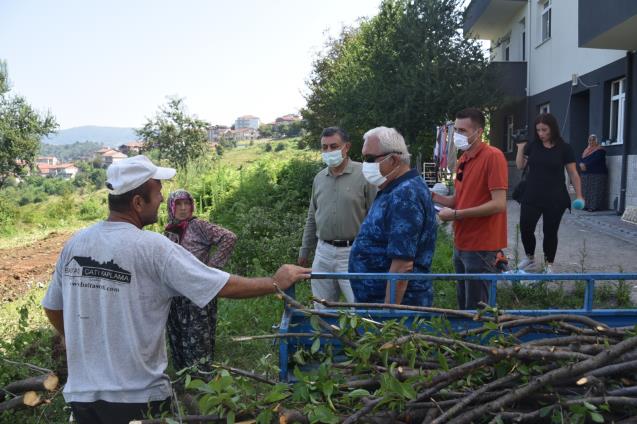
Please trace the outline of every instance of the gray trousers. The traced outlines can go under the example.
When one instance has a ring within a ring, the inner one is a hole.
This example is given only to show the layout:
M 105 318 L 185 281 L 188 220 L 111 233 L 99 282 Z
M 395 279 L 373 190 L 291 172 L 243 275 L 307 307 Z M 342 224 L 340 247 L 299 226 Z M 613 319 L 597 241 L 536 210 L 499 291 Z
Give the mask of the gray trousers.
M 344 273 L 348 272 L 349 254 L 352 247 L 336 247 L 319 240 L 315 253 L 315 257 L 312 266 L 312 272 L 321 272 Z M 341 291 L 347 302 L 351 303 L 355 302 L 355 298 L 350 283 L 349 279 L 312 279 L 311 284 L 312 292 L 315 297 L 332 301 L 339 301 Z M 317 309 L 324 306 L 316 304 Z
M 461 251 L 454 249 L 453 259 L 455 270 L 457 274 L 468 274 L 497 273 L 495 265 L 497 251 Z M 479 302 L 488 303 L 489 290 L 491 282 L 488 280 L 459 280 L 457 286 L 457 297 L 459 309 L 477 309 Z

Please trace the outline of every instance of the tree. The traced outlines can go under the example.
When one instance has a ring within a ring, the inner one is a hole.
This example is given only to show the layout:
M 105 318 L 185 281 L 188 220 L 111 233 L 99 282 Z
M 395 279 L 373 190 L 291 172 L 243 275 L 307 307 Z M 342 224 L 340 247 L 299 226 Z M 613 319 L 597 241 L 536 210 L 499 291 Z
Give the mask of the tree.
M 23 175 L 34 166 L 36 156 L 40 149 L 40 141 L 42 137 L 53 133 L 58 126 L 55 119 L 50 113 L 40 114 L 33 109 L 22 96 L 11 96 L 6 62 L 0 60 L 0 189 L 4 186 L 10 177 Z
M 169 98 L 167 104 L 160 107 L 154 119 L 149 119 L 142 129 L 136 130 L 137 134 L 144 143 L 146 149 L 158 149 L 160 159 L 165 158 L 172 164 L 180 169 L 184 169 L 190 161 L 206 153 L 208 149 L 207 136 L 207 129 L 210 124 L 193 116 L 188 117 L 183 98 Z
M 450 119 L 456 111 L 469 106 L 485 108 L 496 103 L 498 93 L 493 87 L 491 75 L 487 70 L 488 62 L 477 41 L 464 38 L 461 32 L 462 26 L 461 0 L 384 0 L 380 6 L 378 16 L 362 21 L 357 28 L 344 28 L 339 38 L 328 40 L 325 51 L 319 54 L 314 63 L 313 70 L 307 83 L 307 108 L 302 111 L 310 137 L 306 141 L 318 148 L 320 132 L 324 127 L 336 125 L 343 127 L 350 133 L 354 145 L 352 151 L 354 155 L 360 153 L 364 131 L 382 125 L 396 128 L 404 135 L 412 153 L 423 152 L 428 156 L 433 147 L 435 125 Z

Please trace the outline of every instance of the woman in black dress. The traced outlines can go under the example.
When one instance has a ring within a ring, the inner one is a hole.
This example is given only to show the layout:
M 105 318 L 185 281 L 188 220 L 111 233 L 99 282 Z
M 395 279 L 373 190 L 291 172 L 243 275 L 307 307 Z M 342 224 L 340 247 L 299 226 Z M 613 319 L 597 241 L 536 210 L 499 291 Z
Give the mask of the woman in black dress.
M 519 143 L 516 159 L 516 164 L 519 169 L 524 169 L 528 164 L 526 190 L 521 200 L 520 221 L 520 232 L 526 256 L 517 267 L 528 272 L 538 272 L 543 269 L 551 274 L 558 243 L 558 231 L 562 216 L 565 210 L 571 207 L 570 197 L 567 190 L 564 172 L 566 170 L 575 189 L 577 199 L 573 203 L 573 207 L 580 208 L 584 205 L 579 174 L 577 173 L 575 155 L 571 146 L 562 139 L 557 121 L 552 114 L 539 114 L 535 121 L 536 141 Z M 545 262 L 535 259 L 536 241 L 534 231 L 541 216 L 543 220 L 543 247 Z

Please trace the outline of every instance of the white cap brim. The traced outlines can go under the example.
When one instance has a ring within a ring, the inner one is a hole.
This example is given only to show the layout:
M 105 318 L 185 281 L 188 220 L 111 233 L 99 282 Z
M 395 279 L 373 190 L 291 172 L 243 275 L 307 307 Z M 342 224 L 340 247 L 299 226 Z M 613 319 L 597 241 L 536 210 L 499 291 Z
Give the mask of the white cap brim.
M 157 169 L 155 173 L 151 178 L 153 179 L 164 180 L 170 179 L 174 177 L 176 173 L 176 169 L 172 168 L 162 167 L 157 167 Z

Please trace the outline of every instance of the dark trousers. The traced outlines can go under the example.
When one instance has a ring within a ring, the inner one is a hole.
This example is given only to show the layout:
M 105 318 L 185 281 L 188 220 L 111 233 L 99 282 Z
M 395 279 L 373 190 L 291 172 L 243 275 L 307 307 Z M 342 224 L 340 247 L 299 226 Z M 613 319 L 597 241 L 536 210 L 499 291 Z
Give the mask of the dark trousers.
M 170 398 L 163 401 L 155 401 L 147 403 L 116 403 L 99 400 L 94 402 L 72 402 L 70 403 L 75 421 L 79 424 L 127 424 L 132 420 L 140 420 L 150 416 L 159 417 L 162 412 L 170 411 Z
M 461 251 L 454 249 L 453 261 L 456 273 L 461 274 L 470 274 L 493 273 L 498 272 L 495 265 L 497 251 Z M 489 290 L 491 282 L 488 280 L 459 280 L 457 286 L 457 297 L 459 309 L 475 309 L 479 308 L 479 302 L 488 303 Z
M 541 216 L 543 219 L 543 249 L 546 261 L 553 264 L 555 258 L 558 242 L 558 231 L 562 216 L 565 210 L 563 207 L 558 207 L 554 205 L 548 205 L 540 207 L 522 203 L 520 213 L 520 229 L 521 237 L 525 252 L 529 256 L 534 255 L 536 246 L 536 239 L 534 234 L 535 228 Z

